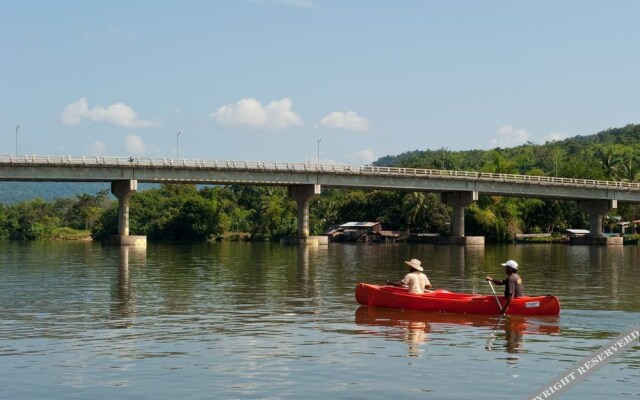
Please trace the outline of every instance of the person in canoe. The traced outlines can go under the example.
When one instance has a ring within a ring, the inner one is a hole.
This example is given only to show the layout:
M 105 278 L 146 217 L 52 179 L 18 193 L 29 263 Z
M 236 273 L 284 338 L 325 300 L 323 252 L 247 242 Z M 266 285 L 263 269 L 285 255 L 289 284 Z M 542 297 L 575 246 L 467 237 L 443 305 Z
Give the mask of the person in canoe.
M 395 286 L 407 286 L 409 293 L 422 294 L 427 289 L 431 288 L 430 282 L 427 276 L 423 273 L 424 269 L 421 265 L 421 261 L 417 259 L 412 259 L 404 262 L 409 266 L 409 272 L 401 281 L 392 281 L 388 280 L 385 284 Z
M 502 307 L 502 313 L 505 314 L 511 302 L 514 298 L 524 296 L 524 290 L 521 277 L 517 274 L 518 268 L 518 263 L 513 260 L 508 260 L 507 262 L 500 264 L 505 267 L 506 278 L 502 280 L 495 279 L 490 276 L 486 276 L 485 280 L 490 281 L 495 284 L 500 285 L 504 285 L 505 287 L 504 291 L 505 303 Z

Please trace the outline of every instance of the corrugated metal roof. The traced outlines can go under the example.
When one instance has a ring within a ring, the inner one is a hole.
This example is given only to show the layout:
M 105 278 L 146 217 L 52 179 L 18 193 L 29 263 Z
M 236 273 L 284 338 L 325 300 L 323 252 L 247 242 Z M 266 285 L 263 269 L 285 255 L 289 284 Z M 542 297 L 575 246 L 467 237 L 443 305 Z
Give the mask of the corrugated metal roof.
M 358 227 L 363 228 L 372 227 L 381 223 L 377 222 L 349 222 L 344 224 L 340 225 L 340 227 L 345 228 L 353 228 Z
M 589 234 L 590 232 L 589 230 L 583 229 L 566 229 L 567 232 L 574 234 Z

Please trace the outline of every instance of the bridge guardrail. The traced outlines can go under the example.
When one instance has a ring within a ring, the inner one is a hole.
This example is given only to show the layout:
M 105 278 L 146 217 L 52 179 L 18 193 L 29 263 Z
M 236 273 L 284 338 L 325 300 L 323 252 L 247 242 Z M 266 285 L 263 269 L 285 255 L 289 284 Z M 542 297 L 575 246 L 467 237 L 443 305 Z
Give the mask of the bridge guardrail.
M 0 165 L 27 165 L 111 167 L 152 167 L 175 168 L 222 169 L 257 171 L 286 171 L 312 173 L 356 174 L 365 175 L 408 177 L 455 178 L 466 180 L 483 180 L 501 182 L 526 183 L 533 184 L 551 184 L 598 188 L 603 189 L 610 188 L 636 190 L 640 190 L 640 183 L 634 182 L 604 181 L 598 180 L 541 176 L 464 171 L 442 170 L 393 167 L 361 166 L 309 164 L 303 163 L 255 162 L 246 161 L 190 160 L 185 159 L 179 160 L 163 158 L 159 159 L 141 157 L 65 156 L 50 156 L 28 155 L 21 156 L 5 155 L 0 157 Z

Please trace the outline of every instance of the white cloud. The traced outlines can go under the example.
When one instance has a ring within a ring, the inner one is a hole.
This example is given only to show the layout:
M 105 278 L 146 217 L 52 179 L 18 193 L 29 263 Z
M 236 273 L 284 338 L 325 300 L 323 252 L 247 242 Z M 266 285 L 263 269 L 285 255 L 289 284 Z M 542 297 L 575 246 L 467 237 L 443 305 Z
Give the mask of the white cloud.
M 362 150 L 349 154 L 345 157 L 350 163 L 365 164 L 369 164 L 376 160 L 376 157 L 373 150 L 371 148 L 367 148 Z
M 96 140 L 92 145 L 89 150 L 90 154 L 92 155 L 96 155 L 100 156 L 105 154 L 106 150 L 106 145 L 102 142 L 98 140 Z
M 367 131 L 370 129 L 369 121 L 365 118 L 358 115 L 357 112 L 349 111 L 347 112 L 332 112 L 321 119 L 321 125 L 328 127 L 333 128 L 351 131 L 356 131 L 360 132 Z
M 252 128 L 275 129 L 283 129 L 302 124 L 302 120 L 296 113 L 292 111 L 292 101 L 288 97 L 277 101 L 273 101 L 264 107 L 259 100 L 251 98 L 242 98 L 236 102 L 228 104 L 211 113 L 210 116 L 215 119 L 221 124 L 231 126 L 243 126 Z
M 562 132 L 551 132 L 549 133 L 548 133 L 543 141 L 544 142 L 551 142 L 563 140 L 569 137 L 569 134 Z
M 135 155 L 140 155 L 146 153 L 146 146 L 143 140 L 140 136 L 135 135 L 131 135 L 126 137 L 125 142 L 125 147 L 127 151 Z
M 504 125 L 497 130 L 497 137 L 490 140 L 491 147 L 511 147 L 521 145 L 525 143 L 529 140 L 530 136 L 528 132 L 524 129 L 514 129 L 512 125 Z
M 80 100 L 74 103 L 68 104 L 63 111 L 60 117 L 63 123 L 70 125 L 77 125 L 84 116 L 88 111 L 88 102 L 85 98 L 81 98 Z
M 68 104 L 63 111 L 60 117 L 63 123 L 70 125 L 76 125 L 80 123 L 82 119 L 88 119 L 98 123 L 107 123 L 118 126 L 125 127 L 149 127 L 158 125 L 158 122 L 146 120 L 140 120 L 134 110 L 126 104 L 118 102 L 107 107 L 99 106 L 90 109 L 86 98 L 80 98 L 77 102 Z

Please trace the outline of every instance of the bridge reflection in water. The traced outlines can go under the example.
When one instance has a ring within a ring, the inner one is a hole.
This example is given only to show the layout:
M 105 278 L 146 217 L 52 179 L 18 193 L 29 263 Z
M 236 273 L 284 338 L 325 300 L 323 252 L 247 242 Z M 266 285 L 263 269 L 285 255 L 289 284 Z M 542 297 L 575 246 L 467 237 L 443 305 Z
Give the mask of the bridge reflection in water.
M 136 316 L 136 312 L 135 291 L 130 280 L 130 266 L 143 267 L 146 262 L 146 247 L 126 246 L 119 247 L 118 272 L 118 277 L 117 281 L 113 286 L 111 292 L 110 318 L 114 328 L 129 328 L 133 326 L 133 320 Z

